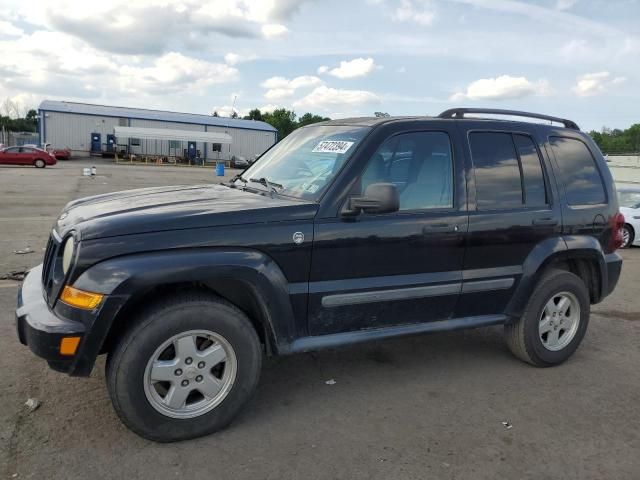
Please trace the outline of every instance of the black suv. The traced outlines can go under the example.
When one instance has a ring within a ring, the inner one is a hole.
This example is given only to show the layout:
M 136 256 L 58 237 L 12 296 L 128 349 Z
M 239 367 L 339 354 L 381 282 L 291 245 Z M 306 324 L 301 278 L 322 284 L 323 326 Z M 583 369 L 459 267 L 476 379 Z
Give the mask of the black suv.
M 561 363 L 575 352 L 587 329 L 590 307 L 612 292 L 620 276 L 621 217 L 612 178 L 598 147 L 571 120 L 504 110 L 453 109 L 435 118 L 362 118 L 324 122 L 299 129 L 268 150 L 255 164 L 226 184 L 149 188 L 83 198 L 67 204 L 53 228 L 43 263 L 28 274 L 19 294 L 16 316 L 19 339 L 55 369 L 76 376 L 89 376 L 98 354 L 107 353 L 106 381 L 113 404 L 122 421 L 140 436 L 159 441 L 174 441 L 211 433 L 229 424 L 258 384 L 263 354 L 281 355 L 405 335 L 503 324 L 507 345 L 517 357 L 540 368 Z M 469 117 L 468 113 L 544 118 L 548 124 Z

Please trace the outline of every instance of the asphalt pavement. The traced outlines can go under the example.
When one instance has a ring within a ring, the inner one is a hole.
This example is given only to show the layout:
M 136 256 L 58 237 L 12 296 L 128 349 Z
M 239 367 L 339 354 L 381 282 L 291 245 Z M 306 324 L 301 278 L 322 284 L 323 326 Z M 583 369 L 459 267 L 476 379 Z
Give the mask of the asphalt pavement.
M 18 342 L 14 326 L 15 298 L 19 282 L 0 279 L 0 453 L 0 477 L 48 479 L 120 478 L 313 479 L 640 479 L 640 341 L 640 247 L 623 251 L 625 261 L 621 281 L 615 293 L 594 308 L 587 334 L 578 352 L 563 366 L 541 370 L 518 361 L 507 350 L 499 327 L 398 339 L 309 354 L 267 359 L 256 395 L 229 429 L 202 439 L 163 446 L 139 438 L 120 423 L 112 409 L 104 383 L 104 357 L 100 359 L 90 379 L 74 378 L 55 372 Z M 0 276 L 39 265 L 52 224 L 67 201 L 83 196 L 145 186 L 218 182 L 213 168 L 115 165 L 102 160 L 61 162 L 54 168 L 0 167 Z M 96 165 L 96 177 L 82 177 L 82 167 Z M 30 398 L 37 399 L 40 407 L 31 411 L 24 404 Z M 15 254 L 28 248 L 34 253 Z

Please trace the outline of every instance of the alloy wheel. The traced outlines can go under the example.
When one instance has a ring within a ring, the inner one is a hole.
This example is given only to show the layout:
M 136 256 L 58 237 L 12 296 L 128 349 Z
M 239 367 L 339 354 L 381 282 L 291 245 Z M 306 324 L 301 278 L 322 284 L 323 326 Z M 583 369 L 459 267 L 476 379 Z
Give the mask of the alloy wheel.
M 175 335 L 158 347 L 147 363 L 144 375 L 144 389 L 148 401 L 159 413 L 174 418 L 194 418 L 209 412 L 224 400 L 233 386 L 237 371 L 237 359 L 231 344 L 221 335 L 205 330 L 192 330 Z

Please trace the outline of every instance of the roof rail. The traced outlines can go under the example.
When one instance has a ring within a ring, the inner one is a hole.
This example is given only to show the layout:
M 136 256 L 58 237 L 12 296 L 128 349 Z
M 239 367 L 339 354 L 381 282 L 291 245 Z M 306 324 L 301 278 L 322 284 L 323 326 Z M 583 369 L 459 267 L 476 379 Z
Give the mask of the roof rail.
M 563 124 L 567 128 L 573 129 L 579 131 L 580 129 L 576 123 L 571 120 L 540 114 L 519 111 L 500 109 L 470 108 L 453 108 L 445 111 L 438 115 L 438 118 L 464 118 L 464 115 L 468 113 L 477 114 L 489 114 L 524 117 L 541 119 Z

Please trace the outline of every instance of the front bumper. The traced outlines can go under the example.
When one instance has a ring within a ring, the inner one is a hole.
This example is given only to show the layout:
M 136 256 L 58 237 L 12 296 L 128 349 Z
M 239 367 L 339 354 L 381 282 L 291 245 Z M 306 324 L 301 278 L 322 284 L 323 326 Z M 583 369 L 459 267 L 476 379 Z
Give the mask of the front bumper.
M 26 277 L 18 293 L 16 314 L 16 326 L 19 339 L 21 343 L 28 346 L 37 355 L 47 360 L 50 366 L 57 370 L 71 373 L 76 356 L 67 356 L 59 354 L 61 338 L 72 336 L 81 336 L 81 344 L 85 334 L 85 326 L 82 322 L 70 320 L 58 315 L 50 309 L 44 298 L 41 284 L 42 264 L 30 271 Z

